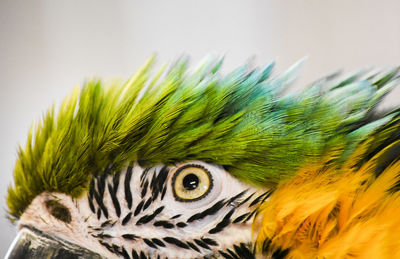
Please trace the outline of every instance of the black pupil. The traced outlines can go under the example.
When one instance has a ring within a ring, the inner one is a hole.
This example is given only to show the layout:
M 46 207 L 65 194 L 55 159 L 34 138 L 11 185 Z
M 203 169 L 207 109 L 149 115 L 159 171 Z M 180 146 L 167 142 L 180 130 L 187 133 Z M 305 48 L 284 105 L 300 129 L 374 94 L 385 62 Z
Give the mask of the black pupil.
M 187 190 L 193 190 L 197 188 L 199 183 L 199 178 L 194 174 L 187 174 L 183 179 L 183 187 Z

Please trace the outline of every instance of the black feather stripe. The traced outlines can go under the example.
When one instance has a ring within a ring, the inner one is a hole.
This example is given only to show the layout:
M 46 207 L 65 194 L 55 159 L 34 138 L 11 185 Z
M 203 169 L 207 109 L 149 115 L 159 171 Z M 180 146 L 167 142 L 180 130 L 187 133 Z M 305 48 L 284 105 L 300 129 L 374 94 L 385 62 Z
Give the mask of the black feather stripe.
M 161 199 L 163 199 L 165 194 L 166 189 L 165 186 L 167 175 L 168 177 L 169 170 L 167 166 L 163 166 L 160 170 L 158 174 L 155 172 L 154 172 L 150 183 L 150 187 L 152 194 L 152 200 L 155 201 L 158 197 L 161 192 Z
M 123 226 L 127 224 L 130 220 L 132 216 L 132 212 L 129 212 L 124 218 L 122 222 L 122 224 Z
M 217 213 L 224 205 L 225 207 L 226 201 L 223 199 L 214 204 L 213 206 L 207 209 L 202 212 L 195 214 L 188 219 L 187 222 L 188 223 L 201 219 L 207 216 Z
M 143 187 L 142 188 L 141 194 L 141 198 L 145 198 L 144 197 L 146 194 L 149 182 L 148 181 L 147 179 L 144 183 Z
M 154 243 L 149 240 L 145 238 L 143 238 L 143 240 L 148 246 L 152 248 L 157 249 L 157 247 Z
M 160 191 L 165 184 L 166 183 L 166 179 L 169 173 L 168 167 L 167 166 L 163 166 L 165 167 L 162 167 L 155 180 L 152 186 L 152 189 L 158 192 Z
M 161 196 L 161 200 L 163 200 L 165 196 L 167 188 L 167 185 L 165 185 L 162 191 Z
M 134 216 L 137 216 L 140 212 L 143 206 L 145 201 L 143 199 L 137 206 L 134 212 Z
M 110 168 L 111 167 L 107 166 L 105 171 L 104 172 L 97 180 L 97 190 L 100 198 L 101 198 L 102 201 L 104 197 L 105 188 L 106 184 L 106 178 L 110 170 Z
M 247 198 L 240 202 L 241 203 L 236 206 L 239 207 L 246 203 L 254 196 L 256 192 L 253 192 L 252 194 L 247 197 Z
M 263 197 L 266 196 L 266 198 L 268 198 L 272 192 L 269 190 L 265 192 L 259 196 L 250 203 L 249 207 L 251 207 L 260 202 Z
M 153 212 L 152 214 L 146 215 L 142 217 L 137 221 L 136 225 L 146 224 L 147 223 L 151 221 L 160 213 L 161 213 L 164 208 L 164 206 L 162 206 L 160 207 Z
M 144 203 L 143 207 L 143 211 L 147 209 L 149 207 L 153 200 L 151 196 L 149 199 L 148 197 L 148 200 Z
M 164 241 L 168 243 L 172 244 L 185 249 L 190 249 L 189 246 L 178 239 L 177 239 L 173 237 L 166 237 L 162 239 L 164 240 Z
M 155 182 L 156 180 L 156 176 L 157 178 L 156 174 L 155 170 L 154 170 L 151 181 L 150 182 L 150 188 L 153 189 L 154 187 Z
M 239 216 L 234 220 L 233 221 L 232 223 L 237 223 L 242 221 L 251 213 L 249 212 L 247 213 L 245 213 Z
M 120 205 L 118 199 L 116 195 L 116 192 L 111 185 L 112 184 L 108 184 L 108 188 L 111 198 L 117 217 L 120 217 L 121 213 L 121 210 Z
M 95 178 L 94 176 L 90 182 L 89 187 L 89 194 L 92 199 L 93 197 L 93 191 L 95 188 Z
M 175 225 L 179 227 L 179 228 L 183 228 L 187 226 L 187 224 L 183 222 L 179 222 Z
M 114 253 L 114 249 L 113 251 L 112 246 L 105 242 L 104 241 L 98 240 L 99 243 L 106 248 L 111 252 Z
M 214 239 L 208 238 L 202 237 L 204 238 L 201 238 L 202 241 L 211 246 L 218 246 L 218 244 Z
M 137 253 L 134 249 L 132 249 L 132 253 L 130 254 L 132 254 L 132 258 L 135 259 L 140 259 L 139 255 Z
M 160 191 L 159 193 L 158 189 L 153 189 L 151 200 L 154 201 L 158 198 Z
M 164 209 L 166 207 L 162 206 L 158 208 L 157 208 L 154 213 L 156 215 L 160 214 Z
M 142 173 L 140 177 L 141 185 L 142 187 L 143 181 L 145 178 L 147 174 L 151 168 L 149 167 L 147 168 L 145 168 Z
M 223 257 L 223 258 L 228 259 L 235 259 L 233 257 L 223 251 L 219 250 L 220 255 L 224 256 Z
M 147 257 L 142 250 L 140 253 L 140 259 L 147 259 Z
M 245 223 L 249 220 L 250 220 L 252 216 L 256 213 L 257 209 L 254 209 L 250 214 L 243 222 L 244 223 Z
M 122 245 L 121 254 L 124 258 L 125 259 L 130 259 L 130 257 L 128 253 L 124 247 Z
M 112 245 L 112 249 L 113 249 L 115 254 L 119 255 L 120 253 L 119 247 L 117 245 L 113 244 Z
M 155 244 L 162 247 L 165 247 L 165 244 L 159 239 L 155 238 L 154 237 L 151 241 Z
M 244 243 L 241 243 L 240 246 L 234 245 L 234 249 L 236 253 L 240 258 L 247 259 L 255 259 L 255 256 L 250 250 Z
M 115 193 L 115 195 L 117 191 L 119 186 L 121 172 L 120 171 L 118 172 L 117 173 L 113 175 L 113 190 Z
M 242 197 L 248 190 L 249 189 L 247 189 L 243 191 L 231 198 L 230 199 L 228 203 L 229 204 L 233 203 L 234 202 L 238 199 Z
M 227 252 L 235 259 L 242 259 L 238 257 L 232 250 L 228 249 L 227 248 Z
M 135 240 L 139 237 L 133 234 L 124 234 L 121 236 L 125 239 L 130 240 Z
M 234 212 L 235 209 L 233 209 L 228 213 L 227 213 L 221 221 L 212 229 L 207 233 L 212 234 L 213 234 L 217 233 L 221 231 L 231 223 L 230 218 Z
M 100 233 L 96 235 L 91 234 L 93 235 L 91 236 L 102 239 L 108 238 L 112 238 L 112 236 L 108 234 L 104 234 L 103 232 Z
M 94 190 L 94 195 L 95 199 L 101 210 L 106 218 L 108 218 L 108 211 L 103 202 L 103 200 L 98 193 Z M 98 212 L 98 218 L 99 216 L 99 210 Z M 101 217 L 101 214 L 100 215 Z
M 89 207 L 93 214 L 94 213 L 96 212 L 95 209 L 93 202 L 89 194 L 88 197 L 88 201 Z
M 189 242 L 185 242 L 189 245 L 189 247 L 196 251 L 200 253 L 200 249 L 193 243 L 188 241 Z
M 127 203 L 129 209 L 131 209 L 132 205 L 132 196 L 130 187 L 130 183 L 132 175 L 133 169 L 132 165 L 130 165 L 129 167 L 128 165 L 127 171 L 125 177 L 124 183 L 125 199 Z
M 145 224 L 149 222 L 153 219 L 155 219 L 150 216 L 152 215 L 145 215 L 140 218 L 139 219 L 136 223 L 136 225 L 140 225 Z
M 171 218 L 171 219 L 175 219 L 180 217 L 182 214 L 178 214 L 172 217 Z
M 166 229 L 170 229 L 174 228 L 174 224 L 171 223 L 167 221 L 163 220 L 159 221 L 156 221 L 153 225 L 157 227 L 161 227 L 159 226 L 166 228 Z
M 208 245 L 204 242 L 198 239 L 194 239 L 194 242 L 201 247 L 206 249 L 211 250 L 210 246 Z
M 105 221 L 100 225 L 101 229 L 106 227 L 110 225 L 111 225 L 112 220 L 107 220 Z

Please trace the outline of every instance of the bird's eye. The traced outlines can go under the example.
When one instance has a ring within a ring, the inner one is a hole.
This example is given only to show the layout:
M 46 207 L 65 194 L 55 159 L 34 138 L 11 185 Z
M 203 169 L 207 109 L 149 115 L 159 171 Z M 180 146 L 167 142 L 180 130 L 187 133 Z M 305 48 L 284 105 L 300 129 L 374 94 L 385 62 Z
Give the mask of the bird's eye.
M 213 186 L 213 181 L 210 172 L 201 165 L 192 164 L 188 164 L 177 169 L 172 179 L 172 187 L 175 198 L 179 201 L 187 202 L 199 200 L 205 197 L 209 193 Z

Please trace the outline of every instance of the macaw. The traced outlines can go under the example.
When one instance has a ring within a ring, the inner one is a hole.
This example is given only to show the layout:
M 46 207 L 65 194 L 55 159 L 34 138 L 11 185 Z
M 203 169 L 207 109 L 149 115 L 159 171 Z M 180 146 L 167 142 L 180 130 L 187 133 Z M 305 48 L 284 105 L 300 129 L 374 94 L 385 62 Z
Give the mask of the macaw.
M 261 68 L 245 65 L 228 74 L 221 73 L 222 59 L 206 58 L 195 70 L 189 67 L 187 57 L 152 73 L 155 58 L 151 58 L 137 73 L 126 81 L 105 83 L 98 79 L 89 80 L 65 99 L 57 111 L 53 107 L 30 130 L 25 148 L 20 146 L 14 172 L 14 181 L 7 191 L 8 218 L 18 226 L 18 233 L 5 258 L 287 258 L 400 258 L 400 164 L 398 160 L 400 149 L 399 110 L 380 111 L 376 107 L 398 82 L 398 69 L 383 73 L 360 73 L 344 78 L 334 74 L 321 79 L 300 91 L 287 91 L 297 71 L 298 63 L 281 75 L 272 75 L 273 62 Z

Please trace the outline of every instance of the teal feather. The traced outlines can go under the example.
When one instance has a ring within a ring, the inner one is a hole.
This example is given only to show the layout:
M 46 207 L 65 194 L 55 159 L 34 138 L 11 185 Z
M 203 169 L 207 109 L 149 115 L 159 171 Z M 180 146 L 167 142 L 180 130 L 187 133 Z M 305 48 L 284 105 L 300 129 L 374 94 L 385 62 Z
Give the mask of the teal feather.
M 294 175 L 301 165 L 318 162 L 328 152 L 334 150 L 338 153 L 337 163 L 349 156 L 359 144 L 367 139 L 369 135 L 390 121 L 397 113 L 375 116 L 372 121 L 367 119 L 375 113 L 377 104 L 397 83 L 398 71 L 394 70 L 387 74 L 366 78 L 356 75 L 335 84 L 335 76 L 328 77 L 295 94 L 284 94 L 292 82 L 301 61 L 281 76 L 272 76 L 273 62 L 264 68 L 249 69 L 245 64 L 224 77 L 220 71 L 222 60 L 208 58 L 195 71 L 190 71 L 187 59 L 180 59 L 166 72 L 165 65 L 154 77 L 150 77 L 153 58 L 131 78 L 127 82 L 107 85 L 97 80 L 91 80 L 64 101 L 57 114 L 51 109 L 29 134 L 26 147 L 20 149 L 14 173 L 14 185 L 10 186 L 7 199 L 10 215 L 15 218 L 19 217 L 35 196 L 44 191 L 64 192 L 76 198 L 85 191 L 92 176 L 100 175 L 111 164 L 114 173 L 134 160 L 142 165 L 169 164 L 192 160 L 199 160 L 223 166 L 236 177 L 251 184 L 264 186 L 273 185 Z

